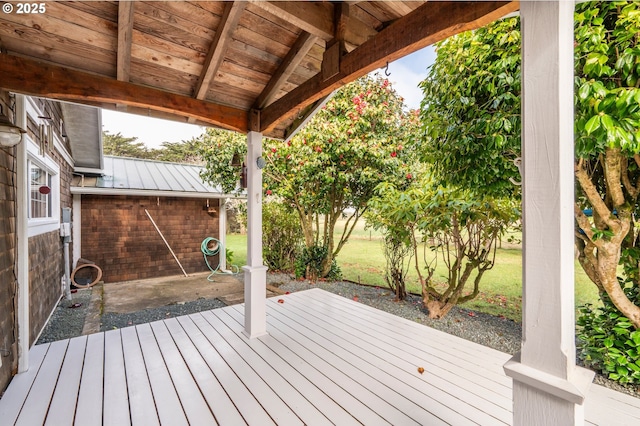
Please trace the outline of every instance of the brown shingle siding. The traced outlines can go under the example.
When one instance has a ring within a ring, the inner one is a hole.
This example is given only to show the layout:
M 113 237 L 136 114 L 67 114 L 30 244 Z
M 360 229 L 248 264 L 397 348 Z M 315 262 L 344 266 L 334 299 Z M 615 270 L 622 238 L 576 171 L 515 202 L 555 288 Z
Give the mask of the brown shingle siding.
M 200 248 L 201 241 L 208 236 L 218 237 L 218 219 L 210 216 L 203 208 L 206 200 L 187 198 L 160 198 L 159 205 L 156 197 L 112 196 L 82 195 L 82 257 L 94 261 L 103 269 L 105 282 L 111 282 L 183 274 L 146 214 L 147 209 L 162 232 L 187 273 L 207 271 Z M 210 201 L 210 205 L 215 205 L 215 201 Z

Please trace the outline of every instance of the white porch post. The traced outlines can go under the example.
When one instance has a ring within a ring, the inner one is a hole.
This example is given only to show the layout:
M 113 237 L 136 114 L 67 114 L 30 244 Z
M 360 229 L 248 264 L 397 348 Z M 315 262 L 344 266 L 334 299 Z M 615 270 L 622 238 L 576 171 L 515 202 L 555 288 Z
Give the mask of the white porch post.
M 226 205 L 227 199 L 223 198 L 219 198 L 219 210 L 218 214 L 219 222 L 218 224 L 219 228 L 218 239 L 220 242 L 223 249 L 219 255 L 219 264 L 220 270 L 224 271 L 227 270 L 226 255 L 226 238 L 227 216 Z
M 248 234 L 247 261 L 247 266 L 243 266 L 244 274 L 245 318 L 245 328 L 244 332 L 250 339 L 266 334 L 266 277 L 267 267 L 263 265 L 262 248 L 262 171 L 257 165 L 257 161 L 262 153 L 262 136 L 260 132 L 250 131 L 248 135 L 247 170 L 247 230 Z
M 27 141 L 25 136 L 22 141 L 16 148 L 17 165 L 16 170 L 17 179 L 16 186 L 16 223 L 17 245 L 16 251 L 17 267 L 17 292 L 18 302 L 16 315 L 18 332 L 18 373 L 28 371 L 30 342 L 29 281 L 28 219 L 28 196 Z M 27 129 L 26 104 L 25 95 L 16 95 L 16 124 L 23 129 Z
M 554 0 L 541 2 L 527 1 L 521 2 L 521 23 L 523 46 L 523 62 L 522 66 L 523 92 L 522 114 L 523 120 L 522 140 L 524 169 L 523 188 L 523 339 L 521 351 L 504 366 L 506 374 L 513 378 L 514 425 L 573 425 L 584 424 L 584 397 L 593 377 L 593 373 L 575 365 L 574 248 L 574 222 L 573 77 L 574 73 L 573 42 L 573 1 Z

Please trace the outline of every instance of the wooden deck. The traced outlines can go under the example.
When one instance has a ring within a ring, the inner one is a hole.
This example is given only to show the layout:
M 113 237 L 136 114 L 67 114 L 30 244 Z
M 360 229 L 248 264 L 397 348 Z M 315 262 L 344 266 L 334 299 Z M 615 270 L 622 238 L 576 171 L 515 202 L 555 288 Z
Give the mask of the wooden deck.
M 250 341 L 243 336 L 243 306 L 239 305 L 167 320 L 36 346 L 31 350 L 29 371 L 15 377 L 0 402 L 0 423 L 4 425 L 125 425 L 129 424 L 202 425 L 218 424 L 285 425 L 365 424 L 370 425 L 511 424 L 511 380 L 504 375 L 502 366 L 510 356 L 317 289 L 269 299 L 267 308 L 269 335 Z M 587 424 L 640 425 L 640 400 L 594 385 L 586 402 Z

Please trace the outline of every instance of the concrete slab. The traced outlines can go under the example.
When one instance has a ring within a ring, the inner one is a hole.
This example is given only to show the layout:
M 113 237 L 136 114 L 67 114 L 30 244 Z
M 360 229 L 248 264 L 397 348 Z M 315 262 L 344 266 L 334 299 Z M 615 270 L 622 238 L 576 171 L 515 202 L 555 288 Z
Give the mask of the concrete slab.
M 190 277 L 176 276 L 103 284 L 103 307 L 102 312 L 127 313 L 178 303 L 182 303 L 203 298 L 209 299 L 232 295 L 243 294 L 243 288 L 242 275 L 215 275 L 213 283 L 207 280 L 208 273 L 192 274 Z

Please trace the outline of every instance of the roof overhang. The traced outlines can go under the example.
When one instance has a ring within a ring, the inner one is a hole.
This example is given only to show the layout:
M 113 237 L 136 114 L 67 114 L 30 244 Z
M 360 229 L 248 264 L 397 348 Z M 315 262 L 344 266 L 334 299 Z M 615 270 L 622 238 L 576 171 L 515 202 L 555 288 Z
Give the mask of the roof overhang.
M 101 173 L 104 165 L 103 158 L 101 112 L 99 108 L 91 107 L 83 105 L 61 102 L 61 107 L 64 120 L 64 126 L 66 134 L 70 147 L 75 166 L 74 170 L 89 173 Z
M 518 1 L 338 2 L 215 2 L 129 2 L 86 1 L 82 2 L 47 2 L 47 14 L 27 16 L 0 13 L 0 34 L 3 52 L 0 56 L 0 89 L 133 113 L 243 132 L 258 131 L 269 137 L 283 139 L 297 130 L 311 106 L 342 86 L 390 62 L 455 34 L 483 26 L 518 9 Z

